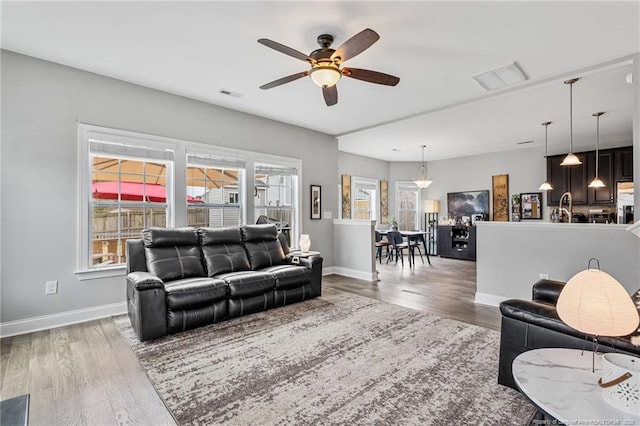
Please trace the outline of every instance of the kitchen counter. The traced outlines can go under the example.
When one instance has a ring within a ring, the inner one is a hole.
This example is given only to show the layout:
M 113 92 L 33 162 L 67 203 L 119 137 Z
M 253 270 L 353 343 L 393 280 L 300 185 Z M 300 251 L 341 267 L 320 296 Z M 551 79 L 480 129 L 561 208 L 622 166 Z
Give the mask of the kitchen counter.
M 602 270 L 615 277 L 624 287 L 630 293 L 640 288 L 640 240 L 628 225 L 583 223 L 554 223 L 532 220 L 519 222 L 477 222 L 477 281 L 476 302 L 497 306 L 502 300 L 513 298 L 531 300 L 531 285 L 545 275 L 554 280 L 566 281 L 579 272 L 586 269 L 590 258 L 598 258 Z

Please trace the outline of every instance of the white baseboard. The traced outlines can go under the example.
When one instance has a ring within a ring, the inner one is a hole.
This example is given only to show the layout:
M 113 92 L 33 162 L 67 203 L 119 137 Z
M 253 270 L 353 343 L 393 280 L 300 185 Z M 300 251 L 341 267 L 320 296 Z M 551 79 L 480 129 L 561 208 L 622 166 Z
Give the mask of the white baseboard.
M 376 271 L 372 272 L 368 272 L 346 268 L 340 267 L 331 267 L 331 273 L 348 277 L 369 281 L 373 282 L 378 280 L 377 273 Z
M 19 320 L 0 323 L 0 337 L 2 338 L 69 325 L 126 313 L 127 309 L 126 301 L 117 303 L 70 311 Z
M 326 275 L 336 274 L 335 267 L 331 266 L 329 267 L 323 267 L 323 271 L 322 274 L 323 276 Z
M 505 300 L 510 299 L 509 297 L 500 296 L 492 294 L 483 293 L 475 292 L 475 298 L 474 302 L 480 304 L 492 306 L 499 307 L 500 303 Z

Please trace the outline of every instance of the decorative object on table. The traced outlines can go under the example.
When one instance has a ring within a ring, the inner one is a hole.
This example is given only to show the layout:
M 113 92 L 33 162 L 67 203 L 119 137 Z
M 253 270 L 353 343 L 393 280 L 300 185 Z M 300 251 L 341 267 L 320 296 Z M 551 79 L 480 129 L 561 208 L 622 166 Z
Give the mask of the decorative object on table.
M 447 193 L 447 198 L 448 218 L 451 225 L 456 224 L 456 218 L 463 216 L 470 216 L 474 214 L 482 213 L 488 216 L 489 212 L 489 190 L 481 190 L 479 191 L 471 191 Z
M 570 107 L 569 111 L 570 133 L 570 148 L 568 153 L 565 157 L 561 163 L 561 166 L 570 166 L 583 164 L 582 163 L 579 158 L 572 152 L 573 149 L 572 140 L 573 142 L 572 133 L 573 128 L 572 123 L 572 92 L 573 84 L 577 82 L 580 78 L 575 78 L 564 81 L 564 84 L 568 84 L 570 88 Z
M 523 193 L 519 194 L 520 202 L 520 219 L 542 219 L 542 197 L 543 195 L 540 191 L 535 193 Z
M 545 128 L 545 153 L 544 157 L 546 162 L 548 156 L 547 151 L 547 144 L 548 130 L 548 126 L 553 123 L 551 122 L 545 122 L 541 123 Z M 546 178 L 545 177 L 545 181 L 539 186 L 538 190 L 544 191 L 548 191 L 553 189 L 552 185 L 550 184 Z
M 381 223 L 384 224 L 390 223 L 387 221 L 388 211 L 388 180 L 380 180 L 380 211 Z
M 624 354 L 612 353 L 608 353 L 602 355 L 602 378 L 597 382 L 602 389 L 603 399 L 608 403 L 618 409 L 636 415 L 640 412 L 640 358 Z
M 432 184 L 432 180 L 428 179 L 426 169 L 426 164 L 424 160 L 424 150 L 426 147 L 426 145 L 419 145 L 422 150 L 422 164 L 418 178 L 415 179 L 414 182 L 420 189 L 425 189 Z
M 311 244 L 310 237 L 308 234 L 301 234 L 300 236 L 299 243 L 299 247 L 302 253 L 306 253 L 309 252 Z
M 351 219 L 351 176 L 344 174 L 341 177 L 342 201 L 342 219 Z
M 592 369 L 594 365 L 598 342 L 598 336 L 616 337 L 628 335 L 635 331 L 640 320 L 637 310 L 631 298 L 623 286 L 613 277 L 600 269 L 599 261 L 592 257 L 588 263 L 588 268 L 573 276 L 565 285 L 558 298 L 556 307 L 558 315 L 563 322 L 577 330 L 593 337 Z M 591 268 L 591 262 L 597 263 L 597 269 Z
M 519 194 L 513 194 L 512 197 L 512 221 L 517 222 L 521 221 L 521 195 Z
M 311 185 L 310 190 L 311 211 L 311 215 L 310 219 L 315 220 L 321 219 L 321 185 Z
M 596 117 L 597 124 L 596 127 L 596 139 L 595 162 L 595 177 L 587 187 L 594 188 L 601 188 L 605 187 L 605 183 L 599 178 L 599 126 L 600 118 L 605 112 L 597 112 L 592 114 L 592 116 Z
M 493 221 L 509 221 L 509 198 L 508 175 L 506 174 L 500 175 L 492 176 L 493 204 Z

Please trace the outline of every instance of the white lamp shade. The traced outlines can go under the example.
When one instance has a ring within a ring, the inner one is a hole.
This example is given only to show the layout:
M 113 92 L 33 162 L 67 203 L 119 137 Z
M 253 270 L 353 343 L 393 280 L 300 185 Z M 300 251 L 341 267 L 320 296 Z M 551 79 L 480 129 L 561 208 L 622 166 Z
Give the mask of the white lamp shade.
M 424 212 L 427 213 L 438 213 L 439 211 L 439 200 L 425 200 L 424 203 Z
M 595 188 L 600 188 L 605 187 L 605 185 L 603 181 L 599 178 L 597 177 L 592 180 L 592 181 L 588 186 L 588 187 Z
M 425 189 L 432 184 L 432 180 L 427 179 L 426 176 L 415 180 L 414 183 L 421 189 Z
M 310 72 L 310 76 L 313 82 L 317 85 L 321 87 L 330 87 L 336 84 L 340 78 L 341 74 L 338 69 L 332 66 L 322 66 L 322 65 L 313 68 Z
M 553 190 L 553 188 L 549 182 L 545 181 L 539 186 L 538 190 L 548 191 L 549 190 Z
M 302 234 L 300 235 L 299 244 L 300 250 L 305 253 L 309 251 L 311 244 L 310 238 L 308 234 Z
M 638 312 L 628 293 L 617 280 L 610 275 L 598 269 L 587 269 L 573 276 L 565 285 L 560 295 L 556 306 L 558 314 L 561 320 L 573 328 L 586 334 L 597 336 L 625 336 L 635 331 L 638 326 L 639 320 Z
M 560 165 L 563 166 L 579 165 L 582 164 L 582 163 L 578 157 L 574 154 L 573 153 L 569 153 L 563 160 Z

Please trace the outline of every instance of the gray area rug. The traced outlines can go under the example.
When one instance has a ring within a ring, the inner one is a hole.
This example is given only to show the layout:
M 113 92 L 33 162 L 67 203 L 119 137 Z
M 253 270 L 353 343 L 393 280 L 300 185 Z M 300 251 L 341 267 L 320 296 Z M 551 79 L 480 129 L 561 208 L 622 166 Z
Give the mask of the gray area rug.
M 499 332 L 334 290 L 325 290 L 323 297 L 142 343 L 138 342 L 126 316 L 116 318 L 117 325 L 139 359 L 149 378 L 179 424 L 279 425 L 284 424 L 365 425 L 464 424 L 527 424 L 533 413 L 533 408 L 519 393 L 497 384 Z

